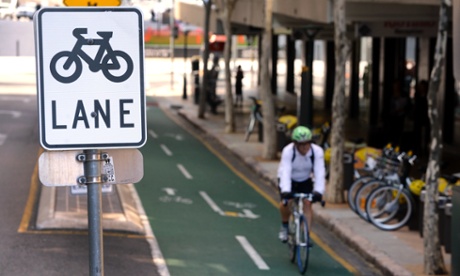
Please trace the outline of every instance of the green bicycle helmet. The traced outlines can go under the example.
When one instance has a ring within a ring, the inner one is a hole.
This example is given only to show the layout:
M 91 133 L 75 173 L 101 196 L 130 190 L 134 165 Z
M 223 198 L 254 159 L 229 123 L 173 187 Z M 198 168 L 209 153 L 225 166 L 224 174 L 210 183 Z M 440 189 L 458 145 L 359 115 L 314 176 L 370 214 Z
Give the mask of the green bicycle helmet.
M 299 143 L 310 142 L 312 139 L 312 133 L 309 128 L 302 126 L 298 126 L 293 130 L 292 135 L 291 137 L 292 141 L 299 142 Z

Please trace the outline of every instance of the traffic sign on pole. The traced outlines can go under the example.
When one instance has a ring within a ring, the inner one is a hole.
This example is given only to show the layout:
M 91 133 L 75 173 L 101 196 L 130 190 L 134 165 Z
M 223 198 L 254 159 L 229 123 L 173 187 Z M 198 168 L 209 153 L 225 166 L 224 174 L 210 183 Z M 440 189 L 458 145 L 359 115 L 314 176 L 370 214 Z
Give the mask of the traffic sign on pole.
M 120 6 L 121 2 L 121 0 L 64 0 L 63 3 L 67 6 Z
M 145 114 L 143 21 L 142 14 L 138 9 L 129 7 L 102 8 L 94 7 L 84 8 L 42 8 L 34 17 L 36 44 L 38 104 L 39 114 L 40 144 L 48 150 L 123 148 L 139 148 L 146 142 L 146 118 Z

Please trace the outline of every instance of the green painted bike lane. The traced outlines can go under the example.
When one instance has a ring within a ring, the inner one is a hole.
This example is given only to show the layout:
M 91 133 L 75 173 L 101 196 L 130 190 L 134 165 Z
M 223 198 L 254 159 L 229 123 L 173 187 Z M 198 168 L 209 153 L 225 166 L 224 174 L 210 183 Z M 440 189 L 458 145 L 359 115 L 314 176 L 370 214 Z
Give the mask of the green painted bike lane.
M 135 185 L 167 266 L 171 275 L 294 275 L 298 273 L 296 266 L 289 261 L 287 246 L 279 242 L 277 236 L 279 229 L 279 214 L 277 208 L 242 179 L 224 162 L 207 148 L 203 142 L 179 126 L 156 107 L 149 107 L 147 115 L 149 137 L 147 143 L 141 150 L 144 157 L 144 179 Z M 307 275 L 351 275 L 351 273 L 330 256 L 317 244 L 311 251 Z M 251 247 L 254 252 L 250 258 Z

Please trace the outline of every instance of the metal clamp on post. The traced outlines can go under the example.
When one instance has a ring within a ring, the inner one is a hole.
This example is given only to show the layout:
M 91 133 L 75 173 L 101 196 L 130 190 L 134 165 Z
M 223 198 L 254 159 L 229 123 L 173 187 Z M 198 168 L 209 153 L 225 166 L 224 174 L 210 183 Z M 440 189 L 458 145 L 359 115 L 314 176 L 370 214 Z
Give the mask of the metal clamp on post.
M 101 162 L 105 162 L 110 156 L 105 152 L 101 152 L 97 150 L 85 150 L 84 153 L 81 153 L 76 156 L 76 160 L 84 163 L 84 169 L 85 175 L 77 178 L 77 182 L 81 185 L 88 184 L 102 184 L 108 182 L 108 176 L 104 174 L 96 173 L 101 171 Z

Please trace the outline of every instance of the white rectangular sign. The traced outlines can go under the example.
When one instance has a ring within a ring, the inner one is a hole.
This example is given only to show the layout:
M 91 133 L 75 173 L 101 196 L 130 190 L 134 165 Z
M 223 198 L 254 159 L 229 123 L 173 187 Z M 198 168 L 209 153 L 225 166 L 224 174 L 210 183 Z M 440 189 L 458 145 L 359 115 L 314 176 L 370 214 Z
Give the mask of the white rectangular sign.
M 355 25 L 355 33 L 356 37 L 406 37 L 412 36 L 417 37 L 432 37 L 436 36 L 438 25 L 438 21 L 434 20 L 388 20 L 384 21 L 375 21 L 361 22 Z
M 79 185 L 78 178 L 85 175 L 84 167 L 84 163 L 77 161 L 77 155 L 83 152 L 75 150 L 65 150 L 63 151 L 46 151 L 41 154 L 38 161 L 39 177 L 42 184 L 46 186 L 75 186 Z M 103 162 L 100 174 L 108 177 L 106 184 L 117 184 L 138 183 L 142 178 L 144 173 L 143 168 L 143 157 L 140 151 L 136 149 L 110 149 L 103 151 L 108 154 L 108 159 Z
M 144 55 L 143 22 L 142 14 L 138 9 L 129 7 L 111 8 L 86 7 L 82 8 L 43 8 L 34 15 L 37 67 L 37 77 L 40 142 L 43 147 L 49 150 L 119 148 L 139 148 L 146 142 L 146 128 L 144 78 Z

